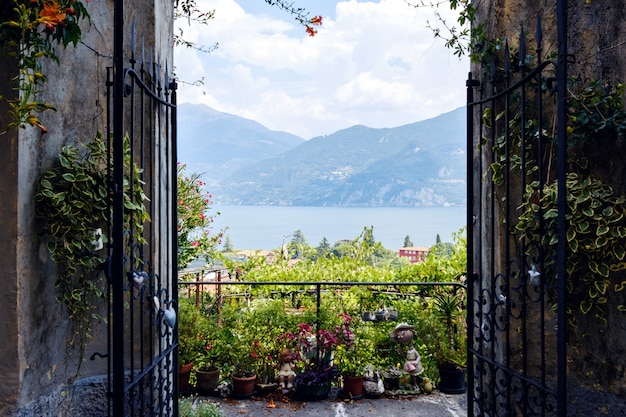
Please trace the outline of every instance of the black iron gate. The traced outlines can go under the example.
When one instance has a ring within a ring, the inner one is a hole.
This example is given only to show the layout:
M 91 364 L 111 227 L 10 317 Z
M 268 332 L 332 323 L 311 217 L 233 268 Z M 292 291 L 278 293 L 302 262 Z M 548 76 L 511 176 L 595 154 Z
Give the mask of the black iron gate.
M 143 39 L 137 43 L 134 22 L 128 38 L 124 38 L 123 1 L 116 0 L 114 22 L 114 66 L 108 73 L 108 118 L 109 151 L 113 161 L 111 173 L 112 225 L 106 274 L 109 280 L 110 303 L 108 360 L 109 364 L 109 416 L 177 416 L 176 339 L 177 284 L 176 247 L 176 85 L 170 78 L 167 64 L 153 58 L 152 49 L 145 48 Z
M 468 287 L 468 414 L 480 416 L 566 416 L 566 361 L 565 338 L 564 278 L 565 207 L 563 196 L 565 173 L 565 109 L 566 61 L 565 28 L 559 27 L 559 56 L 556 62 L 542 62 L 542 28 L 537 21 L 534 50 L 528 52 L 523 29 L 516 53 L 510 54 L 508 44 L 504 45 L 501 55 L 492 57 L 488 73 L 477 80 L 470 74 L 467 84 L 468 164 L 468 270 L 473 272 Z M 551 254 L 553 262 L 545 262 L 546 256 L 541 240 L 545 226 L 541 219 L 546 210 L 538 203 L 546 189 L 558 190 L 558 209 L 553 213 L 558 219 L 558 252 Z M 565 20 L 563 14 L 557 17 L 561 26 Z

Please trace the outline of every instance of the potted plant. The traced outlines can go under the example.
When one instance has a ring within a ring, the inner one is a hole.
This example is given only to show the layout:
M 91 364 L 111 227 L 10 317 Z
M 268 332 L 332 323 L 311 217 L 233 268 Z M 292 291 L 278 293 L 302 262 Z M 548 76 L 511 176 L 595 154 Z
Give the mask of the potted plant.
M 341 328 L 342 338 L 342 342 L 337 348 L 337 355 L 339 370 L 344 388 L 340 392 L 340 396 L 347 398 L 359 398 L 363 396 L 365 365 L 373 363 L 373 341 L 366 337 L 362 326 L 352 327 L 353 319 L 347 314 L 341 314 L 343 321 Z
M 255 384 L 257 376 L 254 370 L 258 367 L 260 344 L 258 340 L 248 341 L 246 335 L 240 334 L 237 341 L 235 358 L 235 369 L 231 376 L 232 382 L 233 393 L 236 397 L 245 398 L 251 396 L 254 391 Z
M 340 340 L 336 331 L 332 332 L 322 329 L 314 332 L 308 323 L 300 323 L 296 333 L 288 332 L 283 335 L 286 345 L 295 353 L 300 364 L 300 370 L 294 378 L 294 386 L 296 395 L 303 399 L 312 401 L 326 398 L 330 392 L 331 384 L 337 375 L 337 367 L 333 365 L 334 350 L 339 345 Z
M 203 347 L 202 322 L 206 319 L 190 299 L 180 298 L 178 305 L 178 353 L 179 375 L 179 392 L 183 393 L 190 390 L 189 381 L 194 362 L 198 361 L 198 352 L 201 352 Z
M 399 367 L 395 366 L 389 366 L 383 370 L 382 374 L 385 390 L 390 391 L 394 391 L 400 389 L 400 379 L 403 374 L 403 371 Z
M 217 323 L 207 320 L 203 322 L 202 337 L 202 343 L 196 356 L 198 364 L 196 371 L 197 386 L 199 394 L 208 395 L 213 394 L 219 385 L 221 371 L 231 364 L 238 361 L 235 349 L 238 343 L 237 339 L 229 327 L 224 326 L 220 327 Z
M 465 375 L 467 354 L 466 350 L 467 342 L 465 318 L 464 298 L 461 294 L 445 291 L 438 291 L 433 296 L 434 307 L 433 316 L 429 326 L 430 330 L 429 342 L 431 353 L 437 364 L 439 371 L 440 381 L 438 386 L 441 391 L 447 393 L 462 393 L 466 391 Z

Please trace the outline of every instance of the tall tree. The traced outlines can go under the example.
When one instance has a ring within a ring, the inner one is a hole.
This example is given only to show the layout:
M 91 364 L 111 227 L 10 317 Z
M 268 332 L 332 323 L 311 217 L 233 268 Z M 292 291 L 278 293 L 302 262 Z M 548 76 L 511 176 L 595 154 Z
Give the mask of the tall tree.
M 223 246 L 223 252 L 232 252 L 234 251 L 234 247 L 231 236 L 227 234 L 225 236 L 225 240 Z
M 403 247 L 412 247 L 413 245 L 413 243 L 410 238 L 407 234 L 404 240 L 404 244 Z

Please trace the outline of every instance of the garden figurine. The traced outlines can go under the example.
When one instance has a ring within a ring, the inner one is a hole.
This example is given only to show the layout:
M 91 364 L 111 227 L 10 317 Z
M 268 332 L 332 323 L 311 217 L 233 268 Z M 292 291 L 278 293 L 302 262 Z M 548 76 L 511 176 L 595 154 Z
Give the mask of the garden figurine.
M 279 370 L 278 375 L 278 380 L 279 384 L 282 389 L 293 389 L 293 381 L 295 376 L 294 365 L 293 361 L 295 356 L 290 350 L 285 348 L 281 350 L 278 356 L 278 366 Z
M 411 376 L 411 383 L 413 387 L 418 388 L 421 381 L 419 376 L 423 373 L 424 369 L 421 363 L 421 359 L 420 355 L 415 348 L 413 344 L 414 333 L 413 326 L 406 323 L 401 323 L 394 328 L 390 334 L 390 338 L 395 342 L 396 342 L 410 346 L 406 354 L 406 360 L 404 366 L 404 370 Z

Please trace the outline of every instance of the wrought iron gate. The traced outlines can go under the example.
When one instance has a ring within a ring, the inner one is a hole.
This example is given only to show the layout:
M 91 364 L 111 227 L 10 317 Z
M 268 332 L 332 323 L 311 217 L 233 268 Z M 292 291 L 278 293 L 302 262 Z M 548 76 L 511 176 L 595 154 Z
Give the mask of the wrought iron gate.
M 114 22 L 114 67 L 108 71 L 108 117 L 109 150 L 113 161 L 111 174 L 112 226 L 106 274 L 109 280 L 110 297 L 108 358 L 109 366 L 109 416 L 177 416 L 177 398 L 176 321 L 177 279 L 176 248 L 176 84 L 169 77 L 167 64 L 154 60 L 151 52 L 145 50 L 143 40 L 138 52 L 134 23 L 129 41 L 124 40 L 123 1 L 116 0 Z
M 492 57 L 489 74 L 476 80 L 471 73 L 467 82 L 468 164 L 468 270 L 473 272 L 468 283 L 468 414 L 480 416 L 566 416 L 566 368 L 564 286 L 565 241 L 564 214 L 565 109 L 566 61 L 565 28 L 559 28 L 559 56 L 556 62 L 542 62 L 542 28 L 537 21 L 534 50 L 529 53 L 526 48 L 526 38 L 522 29 L 517 57 L 510 56 L 508 43 L 503 49 L 502 55 Z M 558 219 L 558 253 L 551 254 L 554 262 L 546 262 L 545 246 L 541 242 L 545 225 L 541 220 L 546 209 L 539 206 L 539 199 L 549 185 L 558 191 L 558 209 L 554 214 Z M 531 222 L 534 228 L 532 234 L 527 232 Z M 558 19 L 561 26 L 565 20 L 562 14 Z

